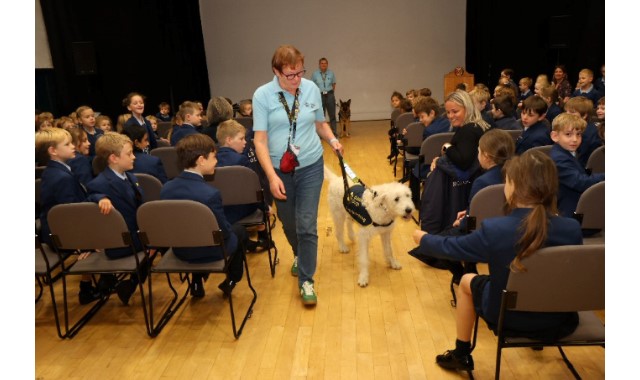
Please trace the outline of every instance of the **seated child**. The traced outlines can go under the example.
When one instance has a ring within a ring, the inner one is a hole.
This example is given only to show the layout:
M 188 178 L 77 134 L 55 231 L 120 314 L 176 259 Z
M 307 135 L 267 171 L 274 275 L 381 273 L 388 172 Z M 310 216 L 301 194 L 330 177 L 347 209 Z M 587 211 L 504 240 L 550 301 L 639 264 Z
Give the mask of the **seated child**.
M 515 145 L 512 137 L 505 131 L 498 129 L 491 129 L 483 134 L 479 141 L 478 152 L 478 160 L 484 172 L 473 181 L 468 199 L 470 204 L 472 199 L 478 192 L 486 187 L 497 184 L 504 183 L 502 172 L 503 164 L 515 154 Z M 417 252 L 413 251 L 410 253 L 415 257 L 429 265 L 439 268 L 447 268 L 452 272 L 454 284 L 459 284 L 461 278 L 464 273 L 477 273 L 475 262 L 465 263 L 464 269 L 461 262 L 448 260 L 439 260 L 432 257 L 426 257 L 416 256 Z M 469 214 L 469 207 L 465 210 L 459 211 L 452 226 L 440 233 L 440 235 L 447 236 L 455 236 L 467 234 L 467 217 Z
M 171 120 L 170 109 L 170 105 L 166 102 L 161 102 L 158 107 L 159 107 L 159 112 L 154 116 L 158 119 L 165 122 L 170 122 Z
M 199 133 L 196 128 L 201 126 L 201 112 L 198 108 L 195 102 L 186 101 L 181 105 L 176 117 L 180 119 L 182 123 L 176 126 L 172 132 L 170 139 L 171 146 L 176 146 L 181 139 L 189 135 Z
M 582 134 L 582 142 L 577 151 L 577 158 L 584 168 L 592 152 L 603 144 L 602 140 L 598 133 L 598 129 L 595 123 L 589 121 L 593 112 L 593 104 L 591 100 L 581 96 L 577 96 L 569 99 L 565 104 L 565 112 L 577 115 L 587 122 L 587 125 Z
M 553 85 L 548 85 L 541 88 L 539 96 L 547 103 L 548 108 L 545 116 L 549 123 L 552 123 L 553 119 L 562 112 L 562 110 L 559 105 L 559 98 L 557 89 Z
M 217 132 L 217 136 L 220 146 L 216 156 L 218 160 L 216 167 L 221 167 L 238 165 L 248 167 L 257 173 L 255 163 L 251 163 L 248 157 L 242 154 L 245 149 L 247 143 L 245 138 L 246 128 L 234 120 L 228 120 L 221 123 L 218 127 Z M 247 205 L 233 205 L 224 207 L 224 211 L 229 223 L 233 224 L 256 211 L 259 206 L 259 203 Z M 269 240 L 266 230 L 262 227 L 258 232 L 258 241 L 254 242 L 250 240 L 247 243 L 247 250 L 255 252 L 259 250 L 265 250 L 268 248 Z
M 551 145 L 550 132 L 548 124 L 545 118 L 547 107 L 546 103 L 540 96 L 533 96 L 526 99 L 523 103 L 523 110 L 521 115 L 521 119 L 523 127 L 523 133 L 518 138 L 516 142 L 516 154 L 521 154 L 531 148 L 539 146 Z
M 522 126 L 519 121 L 515 117 L 515 108 L 511 97 L 506 95 L 502 95 L 495 98 L 491 101 L 491 114 L 494 121 L 494 129 L 511 130 L 522 130 Z
M 35 150 L 36 158 L 40 165 L 47 165 L 41 176 L 41 212 L 40 216 L 41 226 L 41 232 L 40 241 L 51 246 L 50 231 L 47 218 L 49 210 L 59 204 L 86 202 L 86 190 L 67 164 L 75 155 L 75 150 L 70 133 L 66 129 L 54 128 L 44 128 L 35 134 Z M 79 302 L 84 305 L 97 300 L 101 296 L 99 292 L 92 284 L 90 275 L 83 275 L 80 283 Z M 84 258 L 88 254 L 84 253 L 79 256 L 79 260 Z
M 386 158 L 390 160 L 394 157 L 396 157 L 399 153 L 397 145 L 398 131 L 392 119 L 390 128 L 388 132 L 390 144 L 390 153 Z M 394 91 L 391 97 L 391 104 L 393 111 L 398 110 L 402 113 L 411 111 L 405 111 L 401 106 L 402 101 L 404 98 L 400 92 Z
M 94 112 L 92 108 L 88 106 L 81 106 L 77 108 L 76 112 L 79 122 L 80 127 L 86 131 L 90 145 L 90 151 L 89 156 L 92 160 L 95 155 L 95 146 L 96 142 L 104 133 L 102 129 L 96 128 L 96 121 Z
M 481 87 L 475 87 L 469 94 L 474 102 L 475 108 L 479 110 L 484 121 L 489 124 L 490 128 L 496 128 L 495 122 L 490 111 L 491 110 L 490 103 L 490 94 L 488 90 Z
M 101 212 L 106 215 L 114 208 L 121 213 L 131 234 L 136 251 L 142 251 L 142 246 L 137 233 L 138 229 L 136 218 L 137 209 L 143 203 L 143 192 L 135 176 L 128 172 L 133 169 L 135 159 L 132 142 L 127 136 L 114 132 L 107 132 L 96 142 L 96 158 L 105 169 L 93 180 L 86 185 L 89 193 L 88 201 L 99 203 Z M 146 272 L 142 272 L 142 279 L 134 274 L 123 280 L 119 281 L 115 287 L 118 296 L 123 304 L 127 305 L 131 296 L 135 290 L 136 286 L 146 278 Z M 132 255 L 132 250 L 128 247 L 105 250 L 106 256 L 111 259 L 116 259 Z M 106 205 L 102 205 L 105 199 L 111 201 Z
M 424 126 L 422 137 L 423 141 L 433 134 L 449 132 L 451 126 L 449 120 L 442 115 L 439 115 L 440 107 L 437 101 L 431 97 L 417 96 L 414 100 L 414 113 L 418 116 L 419 120 Z M 409 183 L 414 204 L 419 205 L 420 189 L 420 180 L 425 178 L 429 170 L 429 165 L 422 165 L 423 173 L 418 173 L 417 165 L 415 165 L 411 172 Z M 415 149 L 407 148 L 407 152 L 414 154 L 419 154 L 420 148 Z
M 178 159 L 185 169 L 180 175 L 165 184 L 161 192 L 161 200 L 191 200 L 199 202 L 209 207 L 213 213 L 223 233 L 226 250 L 230 255 L 227 278 L 218 286 L 227 297 L 238 282 L 241 280 L 243 274 L 244 244 L 246 240 L 246 233 L 244 227 L 238 224 L 231 224 L 226 217 L 223 208 L 221 194 L 218 190 L 206 183 L 203 176 L 214 174 L 217 161 L 215 144 L 209 136 L 198 133 L 184 137 L 176 146 Z M 212 247 L 184 248 L 173 248 L 175 255 L 182 260 L 197 263 L 217 261 L 223 259 L 223 253 L 220 246 Z M 193 273 L 190 292 L 193 297 L 201 298 L 205 295 L 202 275 Z
M 528 77 L 525 77 L 520 79 L 519 84 L 519 88 L 520 92 L 518 100 L 519 100 L 518 105 L 518 109 L 521 109 L 523 104 L 522 103 L 525 99 L 533 95 L 534 95 L 530 88 L 533 83 L 532 79 Z
M 108 116 L 104 115 L 100 115 L 96 117 L 96 127 L 100 129 L 104 132 L 111 131 L 113 130 L 112 123 L 111 119 Z
M 149 144 L 147 128 L 137 124 L 133 124 L 124 127 L 123 134 L 127 136 L 133 143 L 133 148 L 135 159 L 131 173 L 142 173 L 151 175 L 160 180 L 163 184 L 167 182 L 167 177 L 162 162 L 159 158 L 146 153 L 145 152 Z
M 579 72 L 579 76 L 575 91 L 572 93 L 571 97 L 582 96 L 592 101 L 592 105 L 596 104 L 598 100 L 603 96 L 599 91 L 595 89 L 594 85 L 592 84 L 593 80 L 593 72 L 589 69 L 584 69 Z
M 502 295 L 502 291 L 506 286 L 510 271 L 523 271 L 527 269 L 520 261 L 542 247 L 583 244 L 579 223 L 574 219 L 555 216 L 555 196 L 558 188 L 557 173 L 553 162 L 545 153 L 538 151 L 528 151 L 520 156 L 513 157 L 505 166 L 506 181 L 504 191 L 510 211 L 507 216 L 483 220 L 480 228 L 467 235 L 454 237 L 433 235 L 417 229 L 413 234 L 414 241 L 419 244 L 419 252 L 423 255 L 462 261 L 488 263 L 489 275 L 463 274 L 457 294 L 455 349 L 436 356 L 436 364 L 445 369 L 470 371 L 474 369 L 474 362 L 471 353 L 471 340 L 476 314 L 483 318 L 492 330 L 497 327 Z M 578 325 L 578 314 L 574 312 L 541 313 L 537 312 L 507 312 L 504 328 L 516 335 L 537 339 L 560 338 L 572 333 Z
M 67 161 L 67 163 L 70 167 L 75 177 L 79 180 L 81 184 L 85 186 L 94 178 L 93 171 L 92 162 L 89 156 L 89 150 L 90 144 L 86 132 L 81 128 L 75 127 L 69 130 L 72 140 L 72 142 L 75 147 L 75 157 Z
M 54 125 L 56 128 L 60 128 L 68 130 L 77 126 L 70 117 L 64 116 L 62 116 L 55 121 Z
M 252 100 L 250 99 L 246 99 L 239 102 L 239 117 L 252 117 Z
M 567 113 L 563 113 L 555 118 L 552 127 L 551 138 L 555 143 L 551 151 L 551 157 L 555 163 L 557 168 L 559 179 L 559 184 L 557 204 L 558 210 L 562 216 L 568 217 L 572 217 L 574 213 L 579 199 L 581 195 L 586 189 L 599 182 L 604 181 L 605 177 L 604 173 L 600 173 L 589 175 L 576 157 L 576 153 L 581 144 L 582 134 L 587 125 L 586 121 L 579 116 Z

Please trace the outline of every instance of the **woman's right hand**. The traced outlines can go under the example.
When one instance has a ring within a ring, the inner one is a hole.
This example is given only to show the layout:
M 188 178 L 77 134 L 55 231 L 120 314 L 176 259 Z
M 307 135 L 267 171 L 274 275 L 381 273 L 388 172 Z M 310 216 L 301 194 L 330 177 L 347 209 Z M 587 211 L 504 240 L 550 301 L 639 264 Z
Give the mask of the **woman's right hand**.
M 277 199 L 282 200 L 286 200 L 286 192 L 284 184 L 280 178 L 276 175 L 273 175 L 269 181 L 270 189 L 273 196 Z

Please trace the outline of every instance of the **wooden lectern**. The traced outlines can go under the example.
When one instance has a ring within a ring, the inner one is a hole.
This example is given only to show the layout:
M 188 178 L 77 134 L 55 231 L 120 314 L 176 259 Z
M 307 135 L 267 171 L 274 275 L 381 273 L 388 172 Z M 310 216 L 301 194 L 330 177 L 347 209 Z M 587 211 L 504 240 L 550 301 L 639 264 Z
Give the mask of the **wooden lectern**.
M 456 67 L 454 70 L 444 75 L 444 99 L 452 92 L 456 90 L 456 86 L 461 83 L 465 83 L 467 86 L 467 91 L 471 91 L 474 87 L 474 75 L 465 71 L 465 69 L 461 67 Z

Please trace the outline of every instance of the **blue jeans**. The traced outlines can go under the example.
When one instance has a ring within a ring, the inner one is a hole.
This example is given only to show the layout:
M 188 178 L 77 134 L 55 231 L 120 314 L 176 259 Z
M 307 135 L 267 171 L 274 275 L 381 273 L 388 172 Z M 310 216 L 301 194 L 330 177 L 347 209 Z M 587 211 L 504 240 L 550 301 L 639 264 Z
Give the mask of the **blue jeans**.
M 322 156 L 318 161 L 304 168 L 296 168 L 294 174 L 285 174 L 276 168 L 276 172 L 284 184 L 287 198 L 283 201 L 276 199 L 277 211 L 278 216 L 282 222 L 284 233 L 295 254 L 298 258 L 298 276 L 299 286 L 306 281 L 313 283 L 313 276 L 316 270 L 318 243 L 317 225 L 319 201 L 324 174 L 324 165 Z

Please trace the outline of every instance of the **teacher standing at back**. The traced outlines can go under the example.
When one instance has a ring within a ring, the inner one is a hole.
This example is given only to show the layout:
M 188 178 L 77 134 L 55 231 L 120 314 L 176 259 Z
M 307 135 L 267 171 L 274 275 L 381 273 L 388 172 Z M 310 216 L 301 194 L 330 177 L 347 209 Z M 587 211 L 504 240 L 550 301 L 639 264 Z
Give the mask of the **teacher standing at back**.
M 301 77 L 306 73 L 304 66 L 304 55 L 292 45 L 282 45 L 276 49 L 272 59 L 273 80 L 259 87 L 253 95 L 254 143 L 258 159 L 269 181 L 269 185 L 276 202 L 278 216 L 282 222 L 285 235 L 292 248 L 294 256 L 291 274 L 298 277 L 298 283 L 303 305 L 315 305 L 317 301 L 313 278 L 316 269 L 318 245 L 317 220 L 319 201 L 323 178 L 323 147 L 320 139 L 325 140 L 333 150 L 342 152 L 343 148 L 329 126 L 325 121 L 320 91 L 314 83 Z
M 326 111 L 329 117 L 329 121 L 331 129 L 335 135 L 337 135 L 336 104 L 335 95 L 334 93 L 336 85 L 336 78 L 334 72 L 328 68 L 328 60 L 324 57 L 319 60 L 319 69 L 312 74 L 311 80 L 319 87 L 322 96 L 323 114 Z

